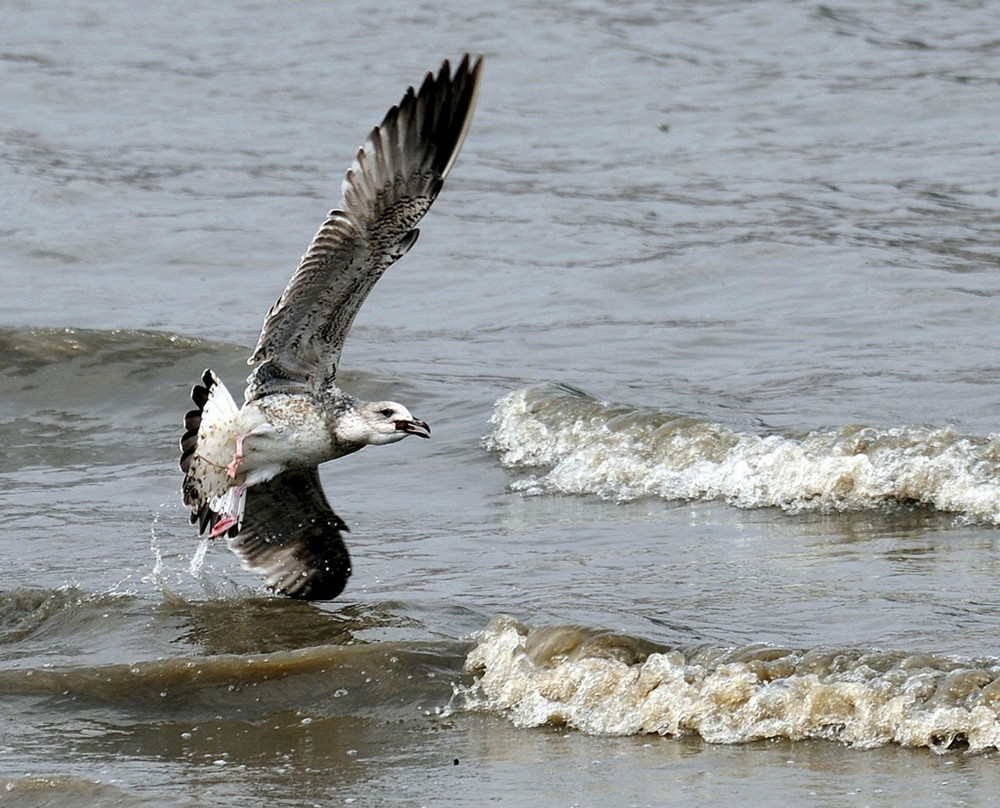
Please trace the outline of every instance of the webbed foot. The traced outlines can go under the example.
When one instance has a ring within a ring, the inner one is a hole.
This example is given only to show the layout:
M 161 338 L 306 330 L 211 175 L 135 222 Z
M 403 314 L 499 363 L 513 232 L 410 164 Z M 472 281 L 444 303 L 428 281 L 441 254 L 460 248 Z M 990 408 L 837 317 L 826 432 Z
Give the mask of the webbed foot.
M 246 491 L 246 485 L 239 485 L 233 492 L 232 502 L 229 511 L 221 517 L 211 530 L 210 537 L 214 539 L 221 537 L 234 528 L 236 529 L 230 534 L 233 538 L 238 532 L 242 509 L 243 498 Z
M 218 538 L 228 532 L 230 528 L 231 528 L 237 524 L 237 519 L 232 515 L 227 515 L 218 521 L 211 531 L 210 536 L 213 539 Z

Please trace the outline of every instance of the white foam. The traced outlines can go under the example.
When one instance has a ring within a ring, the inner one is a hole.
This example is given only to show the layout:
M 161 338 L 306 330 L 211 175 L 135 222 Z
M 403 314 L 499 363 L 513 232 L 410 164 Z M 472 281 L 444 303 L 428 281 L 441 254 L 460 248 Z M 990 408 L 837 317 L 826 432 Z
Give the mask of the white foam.
M 857 426 L 813 432 L 801 438 L 737 431 L 710 421 L 602 403 L 561 388 L 545 386 L 516 391 L 497 401 L 486 443 L 510 469 L 543 469 L 514 483 L 513 489 L 529 494 L 590 494 L 621 502 L 645 496 L 687 500 L 720 498 L 743 508 L 779 507 L 792 511 L 806 509 L 857 510 L 893 504 L 917 504 L 1000 524 L 1000 436 L 965 436 L 948 427 L 904 426 L 888 429 Z
M 604 633 L 597 648 L 590 648 L 594 633 L 577 627 L 548 627 L 530 630 L 508 617 L 498 617 L 483 631 L 465 666 L 476 677 L 474 686 L 456 691 L 461 708 L 503 714 L 518 726 L 560 725 L 599 735 L 657 734 L 675 736 L 694 733 L 710 743 L 730 743 L 772 738 L 832 740 L 865 748 L 892 743 L 941 751 L 965 743 L 972 750 L 1000 748 L 1000 662 L 959 660 L 933 656 L 829 649 L 794 651 L 758 646 L 742 649 L 663 650 L 651 653 L 630 653 L 635 641 L 622 637 L 617 647 Z

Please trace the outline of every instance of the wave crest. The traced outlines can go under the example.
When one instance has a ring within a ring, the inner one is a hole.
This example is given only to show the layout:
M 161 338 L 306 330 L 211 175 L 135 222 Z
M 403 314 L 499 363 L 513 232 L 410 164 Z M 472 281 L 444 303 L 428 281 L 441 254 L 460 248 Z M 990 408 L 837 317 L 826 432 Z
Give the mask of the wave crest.
M 952 429 L 910 425 L 887 429 L 853 425 L 796 437 L 738 431 L 708 420 L 600 402 L 569 388 L 545 385 L 514 391 L 496 402 L 486 443 L 509 469 L 546 469 L 513 483 L 513 489 L 528 494 L 589 494 L 615 501 L 627 501 L 649 495 L 671 500 L 722 499 L 741 508 L 779 507 L 788 510 L 857 510 L 896 505 L 927 506 L 995 524 L 1000 523 L 1000 436 L 964 436 Z
M 467 658 L 466 669 L 476 677 L 473 687 L 457 690 L 467 709 L 504 714 L 517 726 L 560 725 L 599 735 L 656 734 L 674 736 L 694 733 L 710 743 L 734 743 L 765 739 L 825 739 L 865 748 L 893 743 L 941 752 L 960 745 L 976 750 L 1000 748 L 1000 664 L 995 660 L 962 660 L 930 655 L 844 649 L 789 650 L 762 645 L 736 649 L 704 648 L 685 651 L 667 648 L 651 651 L 641 641 L 599 633 L 577 627 L 543 627 L 530 630 L 508 616 L 493 619 Z

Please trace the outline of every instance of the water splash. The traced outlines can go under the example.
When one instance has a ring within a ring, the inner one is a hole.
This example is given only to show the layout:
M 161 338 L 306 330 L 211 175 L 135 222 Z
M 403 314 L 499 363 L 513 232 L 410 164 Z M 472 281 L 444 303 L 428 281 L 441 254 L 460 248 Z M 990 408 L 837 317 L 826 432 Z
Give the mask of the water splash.
M 158 538 L 156 530 L 159 519 L 159 512 L 154 512 L 150 527 L 150 549 L 153 555 L 154 562 L 151 571 L 146 575 L 141 578 L 142 582 L 151 584 L 162 589 L 167 585 L 163 575 L 164 566 Z
M 189 569 L 191 576 L 198 580 L 201 580 L 205 558 L 212 539 L 205 535 L 200 541 L 190 560 Z

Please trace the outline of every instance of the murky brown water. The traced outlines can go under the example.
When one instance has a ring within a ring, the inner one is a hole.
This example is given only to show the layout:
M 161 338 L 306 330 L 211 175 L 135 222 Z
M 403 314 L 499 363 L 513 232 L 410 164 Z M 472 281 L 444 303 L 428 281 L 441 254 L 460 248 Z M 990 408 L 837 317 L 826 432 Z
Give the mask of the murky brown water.
M 995 803 L 1000 553 L 997 537 L 998 201 L 998 58 L 990 6 L 631 3 L 400 6 L 226 3 L 182 16 L 169 6 L 19 3 L 0 10 L 0 278 L 0 505 L 0 804 L 20 806 L 401 804 L 666 805 L 712 804 L 978 805 Z M 324 485 L 347 523 L 355 573 L 340 600 L 313 606 L 271 599 L 223 547 L 199 544 L 180 502 L 175 446 L 190 386 L 209 365 L 237 390 L 263 317 L 329 207 L 357 143 L 411 82 L 467 49 L 487 56 L 483 90 L 471 135 L 415 249 L 381 281 L 360 315 L 344 354 L 343 385 L 356 394 L 402 400 L 433 425 L 433 441 L 370 450 L 324 467 Z

